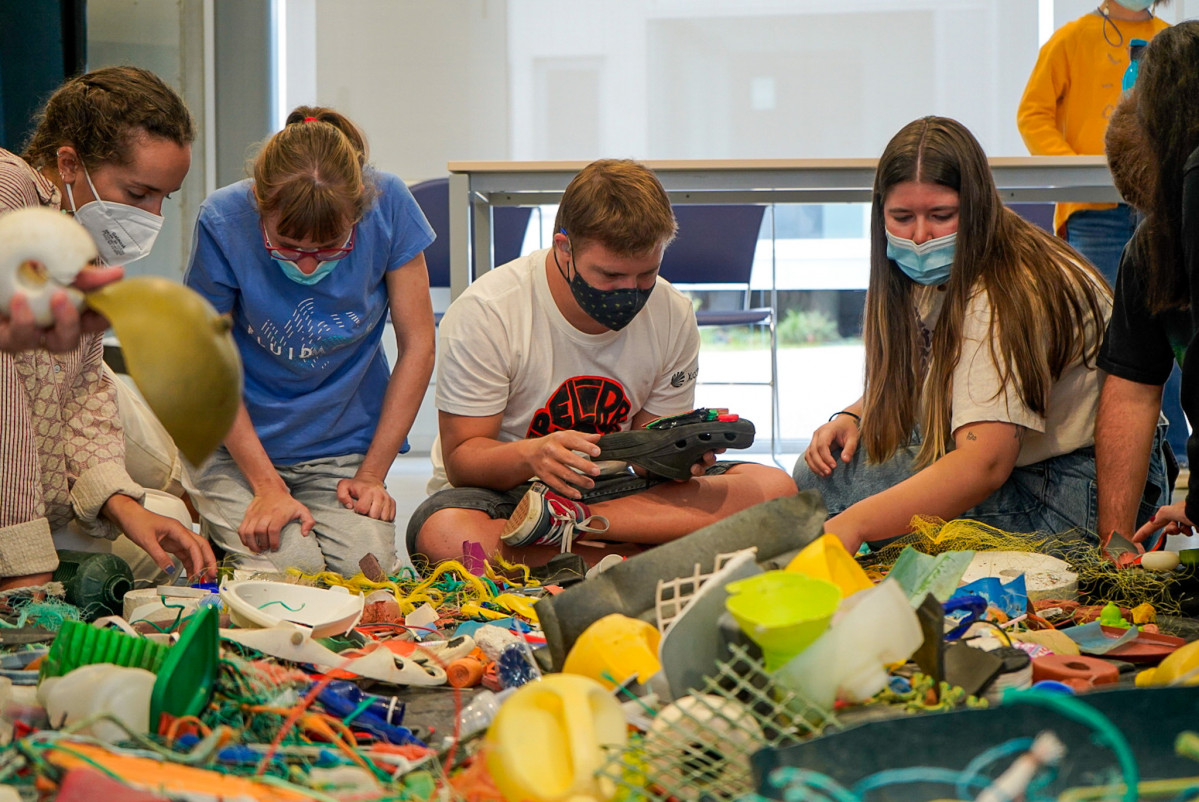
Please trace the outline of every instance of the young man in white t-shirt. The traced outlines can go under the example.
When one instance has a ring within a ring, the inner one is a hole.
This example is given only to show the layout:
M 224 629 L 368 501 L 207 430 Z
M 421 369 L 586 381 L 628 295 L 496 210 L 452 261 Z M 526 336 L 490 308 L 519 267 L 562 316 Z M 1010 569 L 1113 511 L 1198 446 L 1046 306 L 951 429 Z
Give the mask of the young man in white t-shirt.
M 413 515 L 408 528 L 408 550 L 436 561 L 461 558 L 465 541 L 480 543 L 485 551 L 530 564 L 540 564 L 567 547 L 593 562 L 612 550 L 625 553 L 680 537 L 757 503 L 797 492 L 786 472 L 759 464 L 717 462 L 714 450 L 702 454 L 691 468 L 692 478 L 677 482 L 640 471 L 601 475 L 597 442 L 606 433 L 641 428 L 656 418 L 686 413 L 694 407 L 699 338 L 691 302 L 657 275 L 664 251 L 677 229 L 667 194 L 651 171 L 633 161 L 600 160 L 583 169 L 566 189 L 558 212 L 552 246 L 488 272 L 452 304 L 441 323 L 436 399 L 441 430 L 433 451 L 434 476 L 428 486 L 432 494 Z

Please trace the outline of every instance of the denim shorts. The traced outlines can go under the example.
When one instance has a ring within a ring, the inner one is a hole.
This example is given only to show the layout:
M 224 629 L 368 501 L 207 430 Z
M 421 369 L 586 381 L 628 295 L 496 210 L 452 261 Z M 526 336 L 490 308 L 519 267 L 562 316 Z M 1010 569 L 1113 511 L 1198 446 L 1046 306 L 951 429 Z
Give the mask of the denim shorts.
M 416 545 L 419 532 L 431 515 L 443 509 L 466 509 L 484 511 L 493 519 L 506 519 L 513 513 L 518 503 L 532 486 L 532 482 L 526 482 L 504 491 L 473 487 L 451 487 L 432 494 L 419 505 L 409 520 L 406 535 L 408 554 L 415 555 L 418 551 Z M 598 477 L 594 487 L 583 492 L 581 501 L 589 505 L 632 495 L 673 480 L 656 476 L 640 476 L 630 472 Z M 721 475 L 742 461 L 718 461 L 706 470 L 705 476 Z
M 1006 482 L 990 496 L 958 517 L 979 521 L 1007 532 L 1057 534 L 1076 529 L 1097 545 L 1098 504 L 1094 447 L 1085 447 L 1040 462 L 1014 468 Z M 821 492 L 830 516 L 838 514 L 853 504 L 898 484 L 914 474 L 913 464 L 920 442 L 914 439 L 912 443 L 899 449 L 889 460 L 877 465 L 866 464 L 863 448 L 858 450 L 848 465 L 840 463 L 829 477 L 819 477 L 810 470 L 801 455 L 792 474 L 800 490 L 816 489 Z M 1161 504 L 1170 503 L 1163 453 L 1165 425 L 1159 425 L 1155 434 L 1147 479 L 1137 514 L 1137 526 L 1144 524 Z

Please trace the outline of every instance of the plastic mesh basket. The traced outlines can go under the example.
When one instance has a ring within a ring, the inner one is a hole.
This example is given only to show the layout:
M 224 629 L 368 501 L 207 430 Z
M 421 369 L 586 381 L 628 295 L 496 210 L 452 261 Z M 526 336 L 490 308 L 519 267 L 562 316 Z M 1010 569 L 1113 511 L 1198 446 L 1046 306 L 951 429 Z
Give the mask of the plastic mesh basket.
M 613 749 L 598 773 L 615 783 L 620 790 L 616 799 L 639 800 L 728 799 L 754 790 L 749 757 L 762 748 L 791 745 L 840 725 L 830 711 L 822 711 L 772 682 L 761 663 L 736 644 L 731 644 L 732 658 L 719 664 L 715 676 L 705 678 L 703 692 L 683 697 L 657 714 L 646 736 L 631 741 L 625 749 Z

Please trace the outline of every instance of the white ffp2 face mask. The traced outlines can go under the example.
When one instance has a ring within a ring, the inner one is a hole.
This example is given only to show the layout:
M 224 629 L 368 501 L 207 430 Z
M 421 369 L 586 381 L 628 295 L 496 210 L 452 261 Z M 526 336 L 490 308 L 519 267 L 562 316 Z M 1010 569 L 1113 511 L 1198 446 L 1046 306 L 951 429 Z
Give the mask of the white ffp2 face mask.
M 94 240 L 101 259 L 105 264 L 112 266 L 125 265 L 143 258 L 149 254 L 163 223 L 162 217 L 130 205 L 100 200 L 86 168 L 82 168 L 95 200 L 76 208 L 71 185 L 64 185 L 76 220 L 86 228 Z

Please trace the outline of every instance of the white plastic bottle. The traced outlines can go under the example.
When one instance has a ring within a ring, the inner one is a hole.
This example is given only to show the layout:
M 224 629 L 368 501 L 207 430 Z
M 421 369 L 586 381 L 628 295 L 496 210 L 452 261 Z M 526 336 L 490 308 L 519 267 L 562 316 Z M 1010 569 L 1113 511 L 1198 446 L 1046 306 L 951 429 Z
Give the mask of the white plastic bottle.
M 145 734 L 149 731 L 150 699 L 156 677 L 152 672 L 139 668 L 128 668 L 105 663 L 81 666 L 64 676 L 44 680 L 39 687 L 38 696 L 47 712 L 51 726 L 59 728 L 102 712 L 110 713 L 121 720 L 134 732 Z M 102 719 L 83 731 L 111 743 L 128 740 L 127 730 L 112 722 Z

